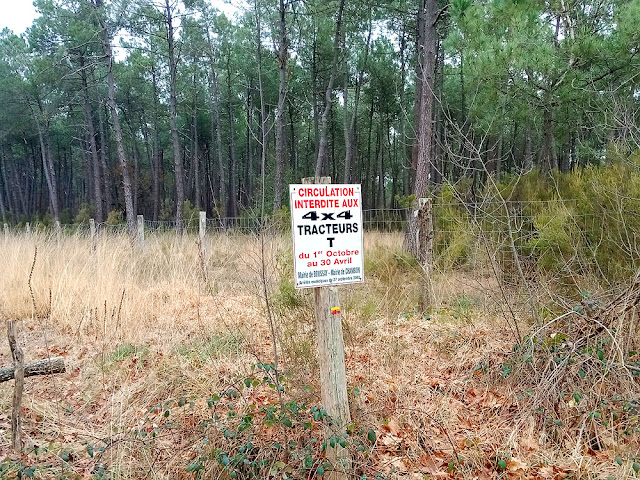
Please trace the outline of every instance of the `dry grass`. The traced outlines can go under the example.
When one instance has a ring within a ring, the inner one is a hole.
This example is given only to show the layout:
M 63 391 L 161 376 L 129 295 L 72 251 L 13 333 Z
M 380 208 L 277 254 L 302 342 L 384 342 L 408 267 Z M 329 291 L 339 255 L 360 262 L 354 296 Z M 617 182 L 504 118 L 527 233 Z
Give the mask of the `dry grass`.
M 21 338 L 28 359 L 63 354 L 69 369 L 63 376 L 28 379 L 24 404 L 26 452 L 23 464 L 38 465 L 37 476 L 57 479 L 64 470 L 74 478 L 92 478 L 97 463 L 105 464 L 111 478 L 195 478 L 185 468 L 203 449 L 203 438 L 218 449 L 226 442 L 218 431 L 200 427 L 212 414 L 205 400 L 217 392 L 223 392 L 250 373 L 252 364 L 271 361 L 271 343 L 261 296 L 261 244 L 255 237 L 224 235 L 207 237 L 205 264 L 194 236 L 149 235 L 144 250 L 133 248 L 126 237 L 102 236 L 94 253 L 87 238 L 77 236 L 58 240 L 41 235 L 14 237 L 4 241 L 0 293 L 0 316 L 22 319 Z M 495 279 L 483 272 L 438 272 L 434 279 L 435 306 L 425 312 L 418 310 L 422 296 L 419 267 L 402 250 L 402 235 L 366 234 L 366 284 L 341 288 L 352 417 L 358 428 L 374 428 L 379 440 L 359 462 L 359 475 L 376 471 L 393 478 L 426 478 L 448 476 L 456 478 L 597 478 L 603 473 L 616 479 L 631 478 L 631 461 L 619 467 L 611 460 L 621 452 L 638 455 L 632 444 L 610 445 L 596 456 L 569 443 L 550 442 L 536 422 L 515 382 L 502 381 L 498 372 L 510 357 L 514 339 L 498 307 L 502 297 Z M 291 250 L 288 237 L 269 234 L 265 243 L 266 283 L 274 305 L 288 399 L 318 403 L 313 312 L 310 291 L 295 292 L 290 288 Z M 0 459 L 9 452 L 8 415 L 12 389 L 10 382 L 0 385 Z M 259 388 L 245 390 L 235 402 L 240 413 L 252 402 L 274 402 L 273 392 Z M 278 431 L 269 428 L 252 430 L 263 446 L 279 436 Z M 136 430 L 161 432 L 153 443 L 130 435 Z M 0 364 L 11 363 L 6 342 L 0 342 Z M 89 443 L 106 447 L 93 458 L 86 453 Z M 28 284 L 36 245 L 38 250 L 32 278 L 33 301 Z M 175 428 L 162 431 L 167 409 Z M 34 446 L 47 447 L 47 454 L 34 455 Z M 177 407 L 181 397 L 194 407 Z M 213 468 L 211 478 L 226 478 Z M 70 451 L 74 456 L 67 462 L 60 460 Z M 507 470 L 500 470 L 499 460 L 506 460 Z M 513 430 L 517 420 L 522 430 Z

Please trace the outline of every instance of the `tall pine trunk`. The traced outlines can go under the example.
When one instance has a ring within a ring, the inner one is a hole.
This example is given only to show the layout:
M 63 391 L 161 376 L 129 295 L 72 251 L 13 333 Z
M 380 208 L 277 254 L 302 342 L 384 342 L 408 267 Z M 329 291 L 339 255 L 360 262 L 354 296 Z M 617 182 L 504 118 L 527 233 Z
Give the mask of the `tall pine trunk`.
M 425 0 L 423 16 L 424 20 L 424 29 L 419 54 L 419 59 L 422 63 L 421 68 L 420 90 L 419 95 L 419 110 L 417 130 L 417 155 L 413 193 L 417 199 L 425 196 L 427 192 L 431 162 L 432 144 L 432 118 L 435 64 L 436 60 L 435 53 L 437 35 L 436 28 L 436 0 Z M 409 215 L 409 228 L 407 234 L 407 246 L 410 251 L 418 256 L 416 241 L 417 229 L 417 217 Z
M 118 109 L 115 99 L 116 95 L 115 88 L 115 82 L 113 74 L 113 56 L 110 41 L 110 36 L 103 17 L 99 14 L 99 21 L 103 36 L 102 41 L 107 72 L 108 96 L 108 103 L 111 113 L 112 120 L 118 158 L 122 175 L 125 203 L 125 211 L 128 233 L 134 240 L 136 233 L 136 214 L 133 204 L 133 197 L 131 181 L 129 173 L 129 166 L 126 158 Z M 100 9 L 103 5 L 103 0 L 95 0 L 95 6 Z
M 152 162 L 152 186 L 153 208 L 153 220 L 157 221 L 159 217 L 160 207 L 160 177 L 162 169 L 162 165 L 161 161 L 162 157 L 159 147 L 159 111 L 158 82 L 155 67 L 153 63 L 151 68 L 152 72 L 153 97 L 154 124 Z
M 209 60 L 209 76 L 210 98 L 212 138 L 215 144 L 216 159 L 218 172 L 215 176 L 216 189 L 218 190 L 220 203 L 219 212 L 221 216 L 225 215 L 223 206 L 227 198 L 226 187 L 225 183 L 226 179 L 224 165 L 222 150 L 222 138 L 220 112 L 220 97 L 217 74 L 215 64 L 215 59 L 212 40 L 207 28 L 207 38 L 209 49 L 207 53 Z
M 6 184 L 4 180 L 3 172 L 4 168 L 3 164 L 4 162 L 4 151 L 0 155 L 0 214 L 2 218 L 2 222 L 5 223 L 9 220 L 7 219 L 8 215 L 7 207 L 5 206 L 4 197 L 5 191 L 7 191 Z M 9 198 L 7 195 L 7 200 L 9 203 Z
M 285 116 L 284 111 L 287 85 L 286 82 L 286 72 L 288 61 L 288 43 L 286 25 L 286 6 L 284 0 L 280 0 L 279 13 L 279 46 L 277 55 L 278 57 L 278 77 L 279 81 L 278 92 L 278 99 L 276 127 L 276 155 L 275 168 L 274 191 L 273 210 L 276 211 L 282 207 L 283 183 L 283 175 L 285 159 Z
M 227 217 L 237 217 L 237 174 L 236 170 L 237 166 L 235 146 L 235 125 L 232 100 L 231 73 L 230 56 L 227 59 L 227 87 L 228 91 L 227 106 L 229 121 L 229 161 L 228 184 Z
M 356 127 L 361 88 L 363 83 L 365 71 L 367 66 L 371 39 L 372 35 L 372 26 L 371 9 L 369 12 L 369 25 L 367 39 L 365 49 L 364 60 L 356 81 L 354 96 L 354 100 L 353 113 L 348 121 L 348 79 L 346 55 L 345 56 L 344 110 L 345 148 L 344 183 L 351 183 L 353 180 L 353 164 L 357 156 L 357 132 Z
M 55 221 L 59 221 L 59 205 L 57 191 L 57 183 L 56 174 L 51 155 L 49 132 L 49 128 L 48 121 L 42 124 L 34 109 L 32 108 L 33 117 L 38 133 L 43 170 L 48 189 L 51 211 Z M 38 99 L 38 104 L 40 115 L 44 115 L 42 105 Z
M 93 184 L 94 214 L 95 220 L 99 223 L 103 222 L 104 218 L 103 210 L 102 189 L 100 167 L 100 162 L 97 149 L 96 140 L 96 134 L 93 119 L 93 112 L 89 95 L 84 56 L 80 54 L 80 72 L 83 95 L 83 106 L 86 128 L 86 135 L 88 140 L 93 178 Z
M 336 27 L 333 48 L 333 57 L 331 73 L 329 79 L 325 93 L 325 97 L 324 110 L 321 118 L 320 137 L 318 143 L 318 151 L 316 161 L 315 176 L 320 177 L 323 173 L 327 171 L 328 166 L 327 161 L 327 149 L 328 127 L 329 115 L 331 110 L 332 102 L 333 87 L 337 71 L 337 67 L 339 58 L 343 11 L 344 11 L 345 0 L 340 1 L 336 23 Z
M 184 188 L 184 176 L 182 154 L 180 144 L 179 134 L 177 126 L 177 95 L 176 91 L 177 73 L 177 61 L 175 55 L 174 35 L 173 24 L 173 18 L 169 0 L 166 0 L 167 27 L 168 29 L 167 34 L 169 61 L 170 83 L 170 100 L 169 104 L 170 112 L 169 118 L 174 157 L 174 166 L 176 189 L 176 227 L 177 233 L 182 233 L 183 229 L 183 209 L 185 197 Z
M 193 137 L 193 171 L 195 187 L 194 192 L 194 205 L 199 212 L 201 204 L 201 188 L 200 167 L 198 129 L 197 102 L 197 77 L 195 73 L 193 81 L 194 85 L 194 92 L 193 123 L 194 132 Z

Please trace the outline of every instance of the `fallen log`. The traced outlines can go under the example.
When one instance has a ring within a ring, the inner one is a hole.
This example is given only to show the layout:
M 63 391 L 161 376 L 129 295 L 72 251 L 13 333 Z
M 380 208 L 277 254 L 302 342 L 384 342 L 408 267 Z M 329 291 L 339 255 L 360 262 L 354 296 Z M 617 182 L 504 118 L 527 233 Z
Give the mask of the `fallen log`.
M 24 377 L 62 373 L 66 372 L 65 371 L 64 357 L 53 357 L 53 358 L 41 360 L 28 364 L 24 366 Z M 15 372 L 15 366 L 9 366 L 0 368 L 0 383 L 8 381 L 14 378 Z

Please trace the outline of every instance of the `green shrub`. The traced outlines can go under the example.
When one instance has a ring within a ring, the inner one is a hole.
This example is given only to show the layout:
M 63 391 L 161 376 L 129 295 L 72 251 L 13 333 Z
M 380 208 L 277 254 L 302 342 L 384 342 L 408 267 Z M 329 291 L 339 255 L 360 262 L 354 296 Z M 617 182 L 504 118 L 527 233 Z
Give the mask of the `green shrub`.
M 124 216 L 122 211 L 118 210 L 113 210 L 108 213 L 108 214 L 106 222 L 107 225 L 118 225 L 123 223 L 124 221 Z
M 86 203 L 82 203 L 79 208 L 75 218 L 75 223 L 80 224 L 87 224 L 92 217 L 93 213 L 92 212 L 92 207 Z
M 184 227 L 190 229 L 197 229 L 199 221 L 199 211 L 189 200 L 185 200 L 183 204 L 183 215 Z

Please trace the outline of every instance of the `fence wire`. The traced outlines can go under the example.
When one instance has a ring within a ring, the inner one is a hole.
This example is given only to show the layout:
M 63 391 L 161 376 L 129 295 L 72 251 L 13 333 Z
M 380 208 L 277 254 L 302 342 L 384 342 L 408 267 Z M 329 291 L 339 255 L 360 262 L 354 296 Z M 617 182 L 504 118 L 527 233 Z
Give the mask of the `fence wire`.
M 640 198 L 619 197 L 614 200 L 603 199 L 590 211 L 581 211 L 576 200 L 505 201 L 493 199 L 471 203 L 456 201 L 445 202 L 436 199 L 432 205 L 434 261 L 443 268 L 476 264 L 480 259 L 496 261 L 509 268 L 517 258 L 525 268 L 542 267 L 569 270 L 599 269 L 613 273 L 636 268 L 640 263 Z M 289 234 L 291 229 L 290 218 L 286 215 L 263 217 L 246 216 L 206 218 L 206 235 L 254 235 L 268 228 L 270 233 Z M 407 230 L 411 208 L 367 209 L 362 211 L 363 230 L 367 233 L 396 234 L 400 242 Z M 28 226 L 22 224 L 4 227 L 7 235 L 25 234 L 72 235 L 91 235 L 89 223 L 64 225 L 59 229 L 38 223 Z M 172 220 L 150 220 L 144 219 L 145 234 L 165 234 L 177 230 L 177 223 Z M 95 231 L 100 234 L 127 234 L 127 224 L 95 223 Z M 197 235 L 200 227 L 198 217 L 184 219 L 183 234 Z

